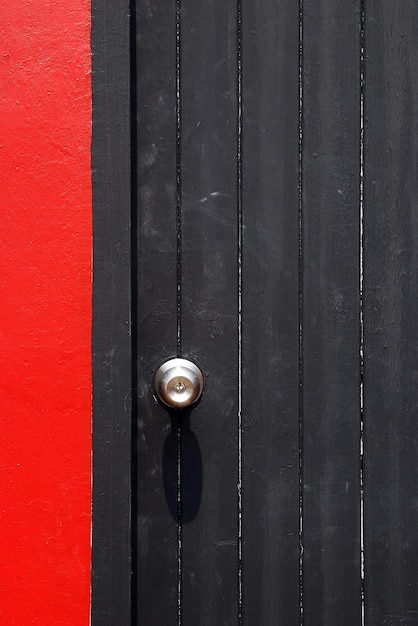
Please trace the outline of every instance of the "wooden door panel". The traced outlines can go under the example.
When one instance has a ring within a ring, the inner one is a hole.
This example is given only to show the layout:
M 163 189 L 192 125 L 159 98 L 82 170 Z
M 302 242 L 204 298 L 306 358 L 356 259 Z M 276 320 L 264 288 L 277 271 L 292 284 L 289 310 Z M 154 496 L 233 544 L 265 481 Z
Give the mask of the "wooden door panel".
M 132 448 L 131 443 L 132 421 L 132 337 L 130 321 L 132 311 L 131 280 L 132 263 L 130 226 L 132 206 L 130 98 L 130 67 L 131 45 L 129 34 L 129 11 L 124 1 L 92 2 L 92 155 L 93 229 L 93 322 L 92 326 L 93 378 L 93 425 L 92 574 L 91 619 L 94 625 L 130 624 L 132 615 L 131 573 L 133 568 L 131 526 L 132 490 L 131 478 Z
M 248 0 L 243 2 L 242 15 L 242 337 L 242 477 L 243 598 L 242 623 L 250 626 L 256 624 L 299 624 L 299 276 L 299 10 L 298 3 L 286 0 L 268 2 Z
M 137 49 L 136 72 L 133 78 L 137 83 L 132 94 L 137 98 L 135 131 L 137 150 L 137 164 L 136 197 L 138 208 L 136 228 L 136 284 L 137 296 L 134 323 L 137 328 L 136 352 L 137 376 L 135 496 L 136 572 L 135 593 L 138 623 L 177 625 L 178 600 L 178 516 L 177 501 L 178 481 L 177 462 L 178 414 L 171 414 L 157 403 L 153 395 L 152 382 L 153 373 L 160 362 L 177 354 L 177 220 L 176 207 L 177 199 L 176 90 L 176 15 L 174 3 L 164 0 L 154 4 L 138 3 L 136 15 L 136 43 Z
M 418 537 L 416 532 L 418 517 L 416 505 L 418 494 L 417 440 L 418 434 L 417 418 L 418 398 L 417 387 L 418 355 L 417 348 L 418 326 L 417 310 L 418 296 L 417 267 L 418 237 L 417 139 L 418 55 L 418 15 L 416 3 L 408 2 L 401 5 L 372 1 L 367 4 L 365 18 L 366 48 L 365 67 L 365 143 L 364 251 L 365 411 L 365 512 L 366 616 L 373 624 L 418 624 Z
M 93 8 L 94 82 L 93 164 L 95 221 L 94 374 L 93 623 L 229 626 L 319 626 L 418 623 L 417 467 L 417 241 L 417 10 L 414 2 L 302 0 L 140 0 L 131 3 L 131 16 L 123 3 L 106 0 Z M 201 400 L 192 409 L 168 410 L 155 400 L 152 379 L 157 365 L 176 355 L 194 360 L 203 372 L 205 388 Z M 133 428 L 129 423 L 131 389 Z
M 302 211 L 303 249 L 302 344 L 303 378 L 302 382 L 303 448 L 303 610 L 305 626 L 352 626 L 361 622 L 360 540 L 360 209 L 360 14 L 357 0 L 337 2 L 304 0 L 302 73 L 303 136 L 302 143 Z
M 199 364 L 205 377 L 205 389 L 200 402 L 190 413 L 182 411 L 182 552 L 181 605 L 183 624 L 221 624 L 238 625 L 238 550 L 237 539 L 238 517 L 238 385 L 237 210 L 237 26 L 236 3 L 230 0 L 182 0 L 181 13 L 181 332 L 182 354 Z M 201 485 L 197 481 L 201 465 Z

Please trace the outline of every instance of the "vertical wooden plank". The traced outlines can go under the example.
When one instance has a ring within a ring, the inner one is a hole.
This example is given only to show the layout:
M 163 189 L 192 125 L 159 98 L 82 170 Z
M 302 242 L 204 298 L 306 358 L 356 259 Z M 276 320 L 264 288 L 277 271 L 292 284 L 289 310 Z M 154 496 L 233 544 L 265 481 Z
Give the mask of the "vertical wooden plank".
M 215 624 L 237 624 L 238 615 L 237 550 L 237 362 L 237 109 L 236 86 L 237 81 L 236 0 L 182 0 L 181 31 L 182 239 L 182 333 L 183 355 L 197 362 L 205 375 L 205 391 L 200 403 L 192 411 L 189 424 L 185 423 L 183 429 L 183 470 L 182 474 L 183 540 L 182 562 L 183 570 L 182 603 L 183 623 L 211 626 Z M 202 464 L 202 483 L 190 481 Z
M 243 292 L 242 303 L 243 325 L 243 376 L 242 381 L 243 439 L 243 625 L 274 624 L 299 625 L 299 299 L 298 278 L 299 256 L 298 129 L 299 105 L 299 4 L 291 0 L 244 0 L 242 15 L 243 87 L 243 177 L 242 198 L 243 220 Z
M 304 494 L 303 499 L 303 609 L 305 626 L 353 626 L 361 621 L 360 532 L 360 307 L 359 297 L 360 269 L 359 265 L 360 105 L 360 9 L 358 0 L 330 1 L 304 0 L 303 5 L 303 409 L 304 420 L 303 459 Z
M 137 291 L 136 316 L 138 325 L 137 342 L 138 376 L 137 399 L 137 499 L 136 503 L 137 523 L 137 622 L 144 624 L 161 624 L 172 626 L 177 623 L 178 586 L 177 563 L 177 423 L 154 399 L 151 387 L 153 373 L 159 363 L 176 354 L 177 321 L 176 304 L 176 72 L 176 26 L 175 1 L 140 0 L 136 12 L 137 36 L 137 208 L 137 264 L 136 285 Z
M 366 79 L 365 102 L 366 110 L 365 225 L 365 413 L 366 435 L 365 458 L 366 518 L 366 588 L 367 622 L 371 624 L 418 624 L 418 464 L 417 384 L 418 290 L 417 274 L 418 254 L 418 198 L 417 175 L 418 139 L 418 7 L 412 0 L 401 3 L 370 0 L 366 5 Z
M 130 324 L 131 306 L 130 279 L 131 252 L 130 247 L 131 180 L 130 127 L 130 72 L 129 9 L 127 1 L 92 1 L 93 92 L 93 140 L 92 145 L 94 260 L 93 323 L 93 486 L 92 625 L 108 625 L 117 623 L 123 626 L 131 625 L 131 548 L 130 525 L 131 490 L 130 478 L 131 468 L 131 389 L 132 385 Z

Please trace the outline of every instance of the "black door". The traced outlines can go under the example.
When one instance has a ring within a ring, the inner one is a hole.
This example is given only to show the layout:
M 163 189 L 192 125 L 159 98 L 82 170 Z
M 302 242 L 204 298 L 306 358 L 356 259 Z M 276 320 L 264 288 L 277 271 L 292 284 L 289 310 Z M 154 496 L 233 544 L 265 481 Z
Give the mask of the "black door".
M 94 3 L 94 99 L 95 313 L 93 341 L 95 358 L 93 569 L 93 624 L 163 626 L 341 626 L 418 624 L 418 157 L 418 8 L 413 0 L 138 0 L 130 5 L 112 0 Z M 163 361 L 178 356 L 195 362 L 204 374 L 204 394 L 195 407 L 172 411 L 156 400 L 152 382 L 155 370 Z

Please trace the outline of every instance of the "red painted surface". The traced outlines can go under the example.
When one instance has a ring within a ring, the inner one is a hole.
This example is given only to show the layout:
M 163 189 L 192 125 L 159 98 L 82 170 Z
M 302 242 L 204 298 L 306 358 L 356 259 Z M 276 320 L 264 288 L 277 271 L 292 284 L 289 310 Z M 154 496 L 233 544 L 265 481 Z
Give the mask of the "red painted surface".
M 91 183 L 90 150 L 91 103 L 89 31 L 90 27 L 90 0 L 1 0 L 0 11 L 0 285 L 0 624 L 24 626 L 28 624 L 88 626 L 89 621 L 90 585 L 91 463 L 91 361 L 90 338 L 91 306 Z

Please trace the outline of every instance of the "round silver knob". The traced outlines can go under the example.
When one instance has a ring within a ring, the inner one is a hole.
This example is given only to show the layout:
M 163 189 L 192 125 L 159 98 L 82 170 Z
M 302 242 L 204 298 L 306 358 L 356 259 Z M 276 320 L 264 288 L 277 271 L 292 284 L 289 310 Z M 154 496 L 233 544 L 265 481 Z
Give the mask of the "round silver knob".
M 154 383 L 155 393 L 162 402 L 168 406 L 174 408 L 181 408 L 190 406 L 200 398 L 203 390 L 203 377 L 199 368 L 193 363 L 185 359 L 178 358 L 174 358 L 167 361 L 160 366 L 157 371 L 154 378 Z

